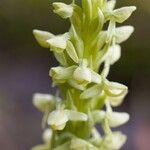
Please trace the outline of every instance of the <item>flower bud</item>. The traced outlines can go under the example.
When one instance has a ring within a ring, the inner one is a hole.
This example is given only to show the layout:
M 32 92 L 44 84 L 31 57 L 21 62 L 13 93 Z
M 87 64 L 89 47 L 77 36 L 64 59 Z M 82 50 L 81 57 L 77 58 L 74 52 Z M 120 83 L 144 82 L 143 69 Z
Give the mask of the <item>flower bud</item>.
M 44 142 L 49 144 L 51 142 L 52 136 L 52 130 L 50 129 L 46 129 L 43 134 L 43 140 Z
M 49 94 L 44 94 L 36 93 L 35 95 L 34 93 L 33 99 L 33 103 L 36 108 L 43 112 L 52 110 L 53 108 L 54 110 L 55 104 L 55 97 Z
M 54 4 L 53 2 L 54 12 L 54 13 L 58 14 L 60 16 L 65 19 L 70 18 L 72 16 L 73 12 L 73 6 L 72 5 L 68 5 L 64 3 L 59 2 L 55 2 Z
M 54 35 L 53 34 L 46 31 L 37 30 L 33 30 L 33 33 L 37 41 L 40 45 L 41 46 L 45 48 L 49 48 L 50 47 L 48 43 L 46 41 L 54 37 Z

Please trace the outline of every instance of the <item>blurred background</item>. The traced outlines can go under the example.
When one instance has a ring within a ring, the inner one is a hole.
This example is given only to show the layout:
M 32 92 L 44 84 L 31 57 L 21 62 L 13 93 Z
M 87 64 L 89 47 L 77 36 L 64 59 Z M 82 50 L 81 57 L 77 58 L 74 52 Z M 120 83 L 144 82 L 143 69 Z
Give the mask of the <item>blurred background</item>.
M 57 64 L 51 52 L 47 49 L 41 48 L 36 42 L 32 34 L 32 30 L 36 28 L 37 29 L 46 30 L 55 33 L 62 33 L 68 30 L 69 26 L 69 23 L 52 13 L 51 3 L 55 1 L 43 0 L 0 0 L 0 150 L 29 150 L 34 145 L 42 142 L 41 137 L 42 132 L 41 127 L 41 121 L 42 115 L 32 106 L 32 96 L 34 92 L 49 93 L 53 93 L 56 91 L 51 88 L 51 80 L 48 75 L 48 72 L 51 66 L 56 66 Z M 125 100 L 124 104 L 118 110 L 130 112 L 131 116 L 131 119 L 129 123 L 120 128 L 124 133 L 128 135 L 128 141 L 123 149 L 126 150 L 150 150 L 150 39 L 150 0 L 128 0 L 120 1 L 118 0 L 118 7 L 128 5 L 135 5 L 139 8 L 130 19 L 125 24 L 130 24 L 135 26 L 135 31 L 131 38 L 122 45 L 122 58 L 111 69 L 109 77 L 110 80 L 121 82 L 129 86 L 129 93 Z

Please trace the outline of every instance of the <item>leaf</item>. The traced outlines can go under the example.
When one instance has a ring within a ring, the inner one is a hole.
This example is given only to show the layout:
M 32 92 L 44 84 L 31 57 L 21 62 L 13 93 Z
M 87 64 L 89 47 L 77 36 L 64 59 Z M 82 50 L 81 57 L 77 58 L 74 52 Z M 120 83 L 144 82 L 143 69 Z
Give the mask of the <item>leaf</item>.
M 73 25 L 72 24 L 70 31 L 71 36 L 70 34 L 71 38 L 71 40 L 76 50 L 79 57 L 80 58 L 82 58 L 83 57 L 84 45 L 83 41 L 79 35 L 78 34 Z
M 53 34 L 46 31 L 37 30 L 33 30 L 33 35 L 34 33 L 35 38 L 39 44 L 41 46 L 45 48 L 49 48 L 50 47 L 48 43 L 46 41 L 54 37 L 54 35 Z
M 90 19 L 92 18 L 92 0 L 82 0 L 82 2 L 83 12 L 84 12 L 86 17 Z
M 73 60 L 74 62 L 78 63 L 79 60 L 75 49 L 71 41 L 67 41 L 67 45 L 66 50 L 68 54 Z
M 74 11 L 72 17 L 70 18 L 71 22 L 71 23 L 74 27 L 74 28 L 78 35 L 81 35 L 82 28 L 83 14 L 81 7 L 79 7 L 79 6 L 74 4 Z
M 97 12 L 97 16 L 91 21 L 90 28 L 88 29 L 90 33 L 90 37 L 91 35 L 90 39 L 94 39 L 92 40 L 96 39 L 96 38 L 99 34 L 103 26 L 104 22 L 104 15 L 102 11 L 98 8 L 98 11 L 95 12 Z

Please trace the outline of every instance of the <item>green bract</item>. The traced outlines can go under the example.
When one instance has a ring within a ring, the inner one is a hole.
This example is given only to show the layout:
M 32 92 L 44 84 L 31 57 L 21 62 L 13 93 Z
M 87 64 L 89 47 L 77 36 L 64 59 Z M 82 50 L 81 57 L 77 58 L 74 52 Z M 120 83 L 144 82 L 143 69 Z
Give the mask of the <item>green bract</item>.
M 126 123 L 129 119 L 129 114 L 121 112 L 115 112 L 111 109 L 120 105 L 128 92 L 128 88 L 122 84 L 110 81 L 107 78 L 111 66 L 119 60 L 121 56 L 121 48 L 120 44 L 128 39 L 134 31 L 134 27 L 128 25 L 116 27 L 116 23 L 121 23 L 128 19 L 136 8 L 135 6 L 129 6 L 116 9 L 115 10 L 116 0 L 82 0 L 81 6 L 78 6 L 74 0 L 69 4 L 58 2 L 53 3 L 54 11 L 57 14 L 61 17 L 70 21 L 71 26 L 68 32 L 59 35 L 55 35 L 46 31 L 34 30 L 33 33 L 37 41 L 42 47 L 50 49 L 53 52 L 56 59 L 60 64 L 59 66 L 50 68 L 49 74 L 52 78 L 54 85 L 59 87 L 59 95 L 55 96 L 48 94 L 40 94 L 38 93 L 33 96 L 33 103 L 38 110 L 44 113 L 43 122 L 43 127 L 47 128 L 43 135 L 44 144 L 33 147 L 32 150 L 119 150 L 124 144 L 126 140 L 126 136 L 120 132 L 114 132 L 110 129 L 113 128 L 118 127 Z M 104 135 L 100 135 L 95 126 L 95 124 L 101 125 L 101 126 L 104 131 Z M 104 30 L 105 23 L 108 23 L 108 28 Z M 106 111 L 102 110 L 104 106 L 106 106 Z

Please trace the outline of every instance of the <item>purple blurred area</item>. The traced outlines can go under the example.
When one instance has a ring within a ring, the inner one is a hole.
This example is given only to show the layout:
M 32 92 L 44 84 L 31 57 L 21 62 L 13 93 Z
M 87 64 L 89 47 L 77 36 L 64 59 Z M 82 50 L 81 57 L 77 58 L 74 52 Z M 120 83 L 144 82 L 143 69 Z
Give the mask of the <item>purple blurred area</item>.
M 50 5 L 54 0 L 50 2 L 47 0 L 42 1 L 42 0 L 0 0 L 0 150 L 28 150 L 33 146 L 41 142 L 41 136 L 42 132 L 41 125 L 42 114 L 35 109 L 32 104 L 32 95 L 36 92 L 55 94 L 55 90 L 51 86 L 51 80 L 48 74 L 50 67 L 58 65 L 55 59 L 51 52 L 38 46 L 32 34 L 32 30 L 36 28 L 50 31 L 56 34 L 65 32 L 69 27 L 69 23 L 61 19 L 52 13 L 52 8 Z M 135 28 L 135 32 L 131 38 L 122 45 L 122 58 L 111 69 L 109 79 L 113 81 L 117 81 L 125 84 L 129 86 L 129 93 L 125 100 L 124 104 L 120 106 L 117 110 L 122 111 L 128 111 L 131 115 L 131 119 L 129 123 L 120 128 L 128 136 L 128 140 L 123 150 L 150 150 L 150 46 L 149 42 L 150 36 L 150 0 L 136 1 L 127 0 L 121 1 L 118 0 L 118 6 L 116 7 L 127 5 L 135 5 L 139 8 L 134 15 L 124 24 L 132 24 Z

